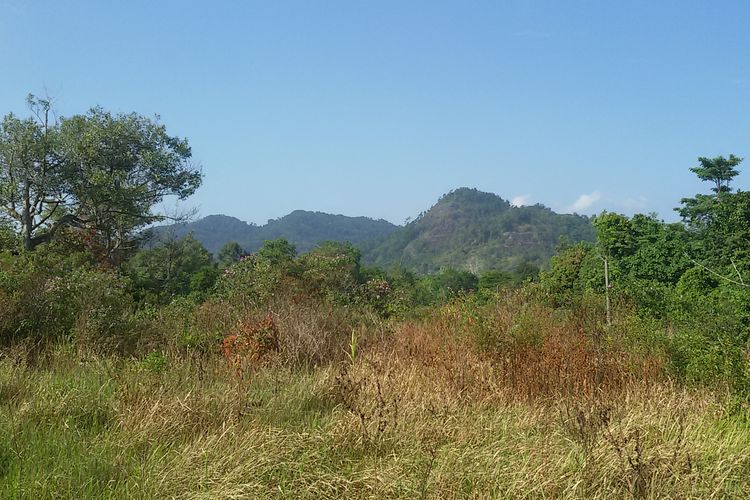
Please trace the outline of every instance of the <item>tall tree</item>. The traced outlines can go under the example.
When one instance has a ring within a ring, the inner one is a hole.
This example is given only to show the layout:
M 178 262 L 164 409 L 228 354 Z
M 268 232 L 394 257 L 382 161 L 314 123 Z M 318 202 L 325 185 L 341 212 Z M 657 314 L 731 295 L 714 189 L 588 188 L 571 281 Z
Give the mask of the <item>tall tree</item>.
M 730 182 L 740 173 L 736 167 L 744 160 L 730 153 L 729 158 L 721 156 L 713 158 L 699 157 L 700 166 L 690 168 L 701 180 L 712 183 L 713 195 L 698 194 L 694 197 L 681 199 L 681 207 L 674 209 L 679 212 L 684 221 L 694 229 L 702 229 L 709 225 L 714 214 L 718 202 L 726 198 L 731 191 Z
M 710 182 L 714 184 L 712 191 L 718 195 L 731 191 L 729 184 L 733 178 L 739 174 L 739 171 L 735 168 L 744 160 L 730 153 L 729 158 L 718 156 L 713 158 L 699 157 L 699 166 L 689 169 L 693 172 L 703 181 Z
M 50 104 L 48 100 L 38 99 L 31 95 L 26 100 L 34 116 L 25 119 L 21 119 L 12 114 L 5 115 L 0 125 L 0 208 L 5 218 L 10 220 L 18 227 L 26 249 L 32 249 L 45 240 L 41 233 L 51 236 L 55 231 L 49 229 L 55 217 L 57 223 L 72 222 L 71 217 L 58 217 L 58 210 L 66 202 L 65 181 L 62 171 L 62 161 L 56 150 L 58 131 L 55 125 L 50 123 Z
M 114 115 L 97 106 L 86 113 L 51 123 L 49 119 L 50 103 L 32 96 L 28 99 L 35 117 L 21 120 L 12 115 L 6 116 L 0 127 L 0 202 L 4 213 L 19 225 L 25 248 L 31 250 L 53 238 L 58 230 L 67 226 L 86 228 L 107 259 L 114 260 L 126 249 L 137 229 L 156 221 L 165 219 L 165 215 L 154 212 L 154 207 L 168 195 L 183 199 L 195 192 L 202 179 L 200 171 L 190 162 L 191 152 L 187 140 L 168 135 L 158 118 L 150 119 L 134 113 Z

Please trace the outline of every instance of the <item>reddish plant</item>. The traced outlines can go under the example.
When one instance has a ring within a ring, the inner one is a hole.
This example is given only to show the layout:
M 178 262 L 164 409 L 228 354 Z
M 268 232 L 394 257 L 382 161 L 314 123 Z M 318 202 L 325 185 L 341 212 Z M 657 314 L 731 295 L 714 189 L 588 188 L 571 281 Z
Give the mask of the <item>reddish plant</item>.
M 280 350 L 279 333 L 273 314 L 269 313 L 259 320 L 241 320 L 237 327 L 238 333 L 225 337 L 222 342 L 222 354 L 227 361 L 235 370 L 239 377 L 258 366 L 268 363 L 271 359 Z

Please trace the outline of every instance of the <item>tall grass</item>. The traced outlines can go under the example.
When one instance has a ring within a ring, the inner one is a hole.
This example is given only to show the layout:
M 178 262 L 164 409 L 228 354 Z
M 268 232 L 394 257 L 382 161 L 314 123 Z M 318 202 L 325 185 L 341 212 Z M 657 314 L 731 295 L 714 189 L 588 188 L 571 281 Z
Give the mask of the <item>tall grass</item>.
M 143 335 L 137 356 L 106 355 L 70 344 L 53 345 L 31 360 L 22 346 L 5 350 L 0 361 L 0 496 L 10 498 L 80 497 L 283 498 L 464 498 L 469 497 L 658 498 L 750 497 L 750 429 L 742 415 L 727 413 L 723 391 L 685 387 L 673 381 L 659 348 L 633 348 L 634 339 L 600 329 L 596 322 L 509 295 L 483 306 L 458 301 L 420 321 L 379 322 L 372 318 L 353 320 L 341 311 L 282 301 L 265 310 L 229 310 L 227 306 L 206 304 L 189 310 L 159 312 Z M 230 336 L 255 339 L 245 351 L 222 352 L 223 341 Z M 237 370 L 237 355 L 245 365 Z

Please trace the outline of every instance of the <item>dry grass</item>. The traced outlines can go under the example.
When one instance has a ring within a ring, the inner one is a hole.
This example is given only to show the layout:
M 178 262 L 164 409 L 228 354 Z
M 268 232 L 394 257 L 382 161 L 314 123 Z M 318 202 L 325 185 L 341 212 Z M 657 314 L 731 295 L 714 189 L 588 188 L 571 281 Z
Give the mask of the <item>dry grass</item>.
M 27 367 L 22 351 L 10 352 L 0 361 L 0 497 L 16 497 L 344 498 L 508 498 L 689 498 L 750 496 L 750 431 L 745 420 L 725 414 L 721 395 L 677 386 L 664 376 L 658 356 L 629 353 L 613 343 L 598 342 L 578 325 L 535 310 L 534 337 L 500 345 L 494 349 L 479 349 L 474 325 L 465 326 L 453 312 L 419 323 L 384 325 L 356 332 L 357 355 L 349 360 L 344 353 L 352 338 L 338 319 L 326 319 L 312 310 L 276 310 L 272 320 L 278 338 L 273 357 L 241 375 L 218 353 L 192 358 L 182 349 L 168 350 L 165 367 L 156 369 L 137 360 L 92 357 L 64 347 L 49 353 L 43 363 Z M 520 320 L 501 308 L 489 320 L 498 332 L 517 329 Z M 259 324 L 239 316 L 226 323 L 223 335 L 242 323 L 255 336 Z M 216 325 L 216 312 L 205 309 L 202 324 Z M 306 351 L 317 357 L 313 363 L 298 362 Z

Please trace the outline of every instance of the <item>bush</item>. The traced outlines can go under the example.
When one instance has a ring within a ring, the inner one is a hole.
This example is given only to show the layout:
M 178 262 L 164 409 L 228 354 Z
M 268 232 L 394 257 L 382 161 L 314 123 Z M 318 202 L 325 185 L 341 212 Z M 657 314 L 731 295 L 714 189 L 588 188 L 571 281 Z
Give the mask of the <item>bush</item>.
M 677 375 L 690 384 L 696 384 L 711 387 L 724 387 L 736 394 L 745 394 L 748 388 L 748 369 L 744 343 L 737 340 L 732 329 L 713 324 L 709 326 L 697 324 L 678 328 L 673 337 L 670 349 L 671 364 Z
M 0 258 L 0 331 L 0 339 L 6 342 L 27 337 L 45 340 L 73 337 L 80 341 L 113 342 L 119 345 L 132 330 L 132 326 L 129 322 L 132 302 L 127 290 L 127 282 L 115 272 L 98 270 L 80 261 L 78 255 L 65 258 L 41 253 L 15 255 L 5 254 Z

